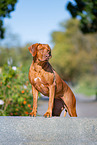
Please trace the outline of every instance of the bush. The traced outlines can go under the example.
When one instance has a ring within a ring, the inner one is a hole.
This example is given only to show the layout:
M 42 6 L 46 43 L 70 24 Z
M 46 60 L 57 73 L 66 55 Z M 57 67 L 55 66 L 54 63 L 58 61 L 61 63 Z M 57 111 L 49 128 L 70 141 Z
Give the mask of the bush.
M 84 76 L 80 78 L 78 85 L 79 86 L 75 86 L 75 93 L 80 94 L 78 93 L 83 94 L 87 96 L 90 97 L 94 95 L 96 95 L 97 91 L 97 76 L 94 76 L 90 77 L 90 75 L 84 75 Z
M 27 74 L 22 72 L 20 68 L 13 67 L 9 66 L 4 66 L 2 72 L 0 76 L 0 99 L 5 102 L 4 103 L 2 106 L 0 104 L 0 115 L 3 116 L 29 116 L 27 115 L 31 112 L 32 108 L 32 98 L 31 85 L 28 81 L 28 76 Z

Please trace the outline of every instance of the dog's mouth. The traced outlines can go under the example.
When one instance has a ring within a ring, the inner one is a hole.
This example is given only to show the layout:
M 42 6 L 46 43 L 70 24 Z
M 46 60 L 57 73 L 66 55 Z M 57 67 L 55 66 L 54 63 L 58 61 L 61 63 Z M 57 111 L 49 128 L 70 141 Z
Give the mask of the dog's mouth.
M 38 59 L 40 62 L 49 61 L 49 59 L 53 56 L 45 56 L 45 58 L 43 59 Z

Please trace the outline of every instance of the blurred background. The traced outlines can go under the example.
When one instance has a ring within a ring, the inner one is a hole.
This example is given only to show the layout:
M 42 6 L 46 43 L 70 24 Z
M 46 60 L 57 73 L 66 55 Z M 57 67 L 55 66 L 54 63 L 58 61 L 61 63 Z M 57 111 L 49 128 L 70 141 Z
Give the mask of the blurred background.
M 52 58 L 50 62 L 55 70 L 61 77 L 64 80 L 69 84 L 74 92 L 77 99 L 78 108 L 79 116 L 88 116 L 88 110 L 84 115 L 85 110 L 87 107 L 85 101 L 88 100 L 88 109 L 95 106 L 93 112 L 93 107 L 91 114 L 97 110 L 97 47 L 97 0 L 60 0 L 48 0 L 37 0 L 33 1 L 31 0 L 27 1 L 21 0 L 0 0 L 0 116 L 27 116 L 31 112 L 33 103 L 33 99 L 31 91 L 31 86 L 28 79 L 28 74 L 30 65 L 32 61 L 32 57 L 28 51 L 28 47 L 34 43 L 48 43 L 52 50 Z M 90 116 L 97 116 L 95 113 Z M 39 93 L 39 98 L 41 96 Z M 84 104 L 80 103 L 84 102 Z M 82 110 L 80 109 L 85 108 Z

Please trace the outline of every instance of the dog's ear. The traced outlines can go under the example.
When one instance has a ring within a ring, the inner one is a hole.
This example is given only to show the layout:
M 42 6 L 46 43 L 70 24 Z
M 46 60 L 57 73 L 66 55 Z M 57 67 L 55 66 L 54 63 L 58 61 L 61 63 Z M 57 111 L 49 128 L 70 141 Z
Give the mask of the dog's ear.
M 39 44 L 37 43 L 32 45 L 28 48 L 33 57 L 36 55 L 37 47 Z

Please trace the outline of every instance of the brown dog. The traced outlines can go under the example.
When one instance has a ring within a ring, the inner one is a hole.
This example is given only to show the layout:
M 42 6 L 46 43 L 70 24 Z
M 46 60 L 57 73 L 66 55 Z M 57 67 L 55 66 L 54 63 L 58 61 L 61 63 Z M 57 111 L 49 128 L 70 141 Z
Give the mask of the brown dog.
M 41 92 L 43 95 L 48 96 L 49 96 L 48 110 L 47 111 L 44 115 L 46 117 L 56 116 L 60 116 L 61 113 L 64 108 L 65 108 L 65 112 L 64 115 L 65 117 L 67 110 L 71 117 L 77 117 L 76 110 L 76 101 L 75 97 L 73 93 L 69 87 L 60 77 L 55 71 L 52 67 L 48 61 L 51 57 L 51 50 L 48 44 L 40 44 L 37 43 L 32 45 L 28 48 L 33 57 L 33 61 L 30 67 L 29 74 L 29 80 L 32 86 L 33 100 L 33 109 L 31 113 L 29 114 L 32 116 L 36 116 L 37 110 L 37 106 L 38 92 Z

